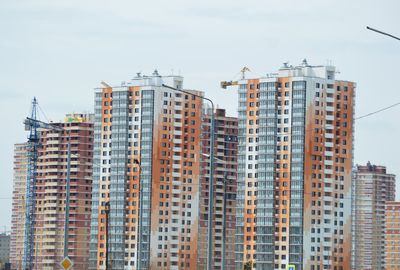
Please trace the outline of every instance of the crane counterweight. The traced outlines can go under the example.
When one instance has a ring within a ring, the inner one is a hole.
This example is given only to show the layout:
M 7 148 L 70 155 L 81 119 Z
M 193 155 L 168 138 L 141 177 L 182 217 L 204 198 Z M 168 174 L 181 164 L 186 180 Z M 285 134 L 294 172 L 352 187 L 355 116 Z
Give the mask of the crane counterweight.
M 230 81 L 221 81 L 220 84 L 221 88 L 226 89 L 227 89 L 228 86 L 233 86 L 238 85 L 239 82 L 237 81 L 232 80 Z M 244 80 L 246 77 L 246 72 L 250 72 L 250 69 L 248 67 L 244 66 L 240 71 L 241 75 L 241 78 L 239 79 Z

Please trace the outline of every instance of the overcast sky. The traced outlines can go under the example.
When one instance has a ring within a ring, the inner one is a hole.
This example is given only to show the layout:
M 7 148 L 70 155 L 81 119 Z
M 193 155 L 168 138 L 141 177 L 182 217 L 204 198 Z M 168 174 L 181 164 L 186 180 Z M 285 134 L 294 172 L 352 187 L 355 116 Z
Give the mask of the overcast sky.
M 287 1 L 256 1 L 252 0 L 240 1 L 213 0 L 193 1 L 79 1 L 72 0 L 66 1 L 8 1 L 2 0 L 0 11 L 0 105 L 2 116 L 0 139 L 1 144 L 0 159 L 0 232 L 6 226 L 10 230 L 13 165 L 13 144 L 27 140 L 22 122 L 29 112 L 32 97 L 37 96 L 41 107 L 49 119 L 58 121 L 68 112 L 93 111 L 93 89 L 103 80 L 113 85 L 130 80 L 138 71 L 149 75 L 156 67 L 162 75 L 179 74 L 185 77 L 184 87 L 203 90 L 222 107 L 227 108 L 230 115 L 236 115 L 237 101 L 235 92 L 224 91 L 219 88 L 219 81 L 234 79 L 241 67 L 248 66 L 252 71 L 247 76 L 256 77 L 275 71 L 287 61 L 296 66 L 305 57 L 311 65 L 325 64 L 330 60 L 340 72 L 339 78 L 357 82 L 356 117 L 400 101 L 399 74 L 400 42 L 365 30 L 368 25 L 400 36 L 400 1 Z M 399 106 L 390 110 L 358 121 L 356 125 L 355 142 L 355 163 L 370 162 L 387 166 L 389 172 L 400 175 L 399 139 L 400 135 L 399 117 L 400 110 Z

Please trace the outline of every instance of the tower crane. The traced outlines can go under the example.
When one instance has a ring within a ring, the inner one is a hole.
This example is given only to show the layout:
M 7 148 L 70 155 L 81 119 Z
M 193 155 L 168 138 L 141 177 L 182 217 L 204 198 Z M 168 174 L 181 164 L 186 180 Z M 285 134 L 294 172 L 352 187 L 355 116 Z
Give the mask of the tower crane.
M 229 86 L 236 85 L 238 85 L 238 81 L 236 80 L 237 81 L 230 80 L 232 81 L 221 81 L 220 86 L 221 84 L 221 88 L 225 89 Z M 246 72 L 250 72 L 250 69 L 248 67 L 244 66 L 240 71 L 241 75 L 241 80 L 245 79 L 245 76 Z
M 38 117 L 38 103 L 36 97 L 33 98 L 30 117 L 28 117 L 24 120 L 25 130 L 29 131 L 27 146 L 27 158 L 28 156 L 27 169 L 26 194 L 24 199 L 25 203 L 24 245 L 23 264 L 23 270 L 32 270 L 33 266 L 33 257 L 34 235 L 35 213 L 36 180 L 37 170 L 38 150 L 40 146 L 40 133 L 37 129 L 50 129 L 60 131 L 62 131 L 62 128 L 56 126 L 48 123 L 43 122 L 37 119 Z

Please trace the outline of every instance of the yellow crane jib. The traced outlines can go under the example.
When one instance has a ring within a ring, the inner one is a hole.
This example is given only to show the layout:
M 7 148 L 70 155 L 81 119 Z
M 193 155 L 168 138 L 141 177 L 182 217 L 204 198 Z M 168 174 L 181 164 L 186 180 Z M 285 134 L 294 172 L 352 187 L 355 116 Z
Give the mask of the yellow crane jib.
M 226 89 L 227 89 L 228 86 L 233 86 L 238 85 L 238 81 L 230 80 L 232 81 L 221 81 L 220 84 L 221 88 Z M 241 78 L 239 79 L 244 80 L 245 78 L 246 72 L 250 72 L 250 70 L 249 68 L 245 66 L 240 70 L 241 76 Z

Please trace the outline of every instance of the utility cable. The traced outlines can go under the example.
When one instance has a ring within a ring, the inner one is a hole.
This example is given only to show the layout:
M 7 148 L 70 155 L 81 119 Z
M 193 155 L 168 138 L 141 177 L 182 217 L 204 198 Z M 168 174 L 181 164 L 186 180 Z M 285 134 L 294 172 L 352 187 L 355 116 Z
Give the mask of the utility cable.
M 400 105 L 400 102 L 398 102 L 396 103 L 391 105 L 378 110 L 355 118 L 355 120 L 357 120 L 373 115 L 383 111 L 387 110 L 396 106 Z

